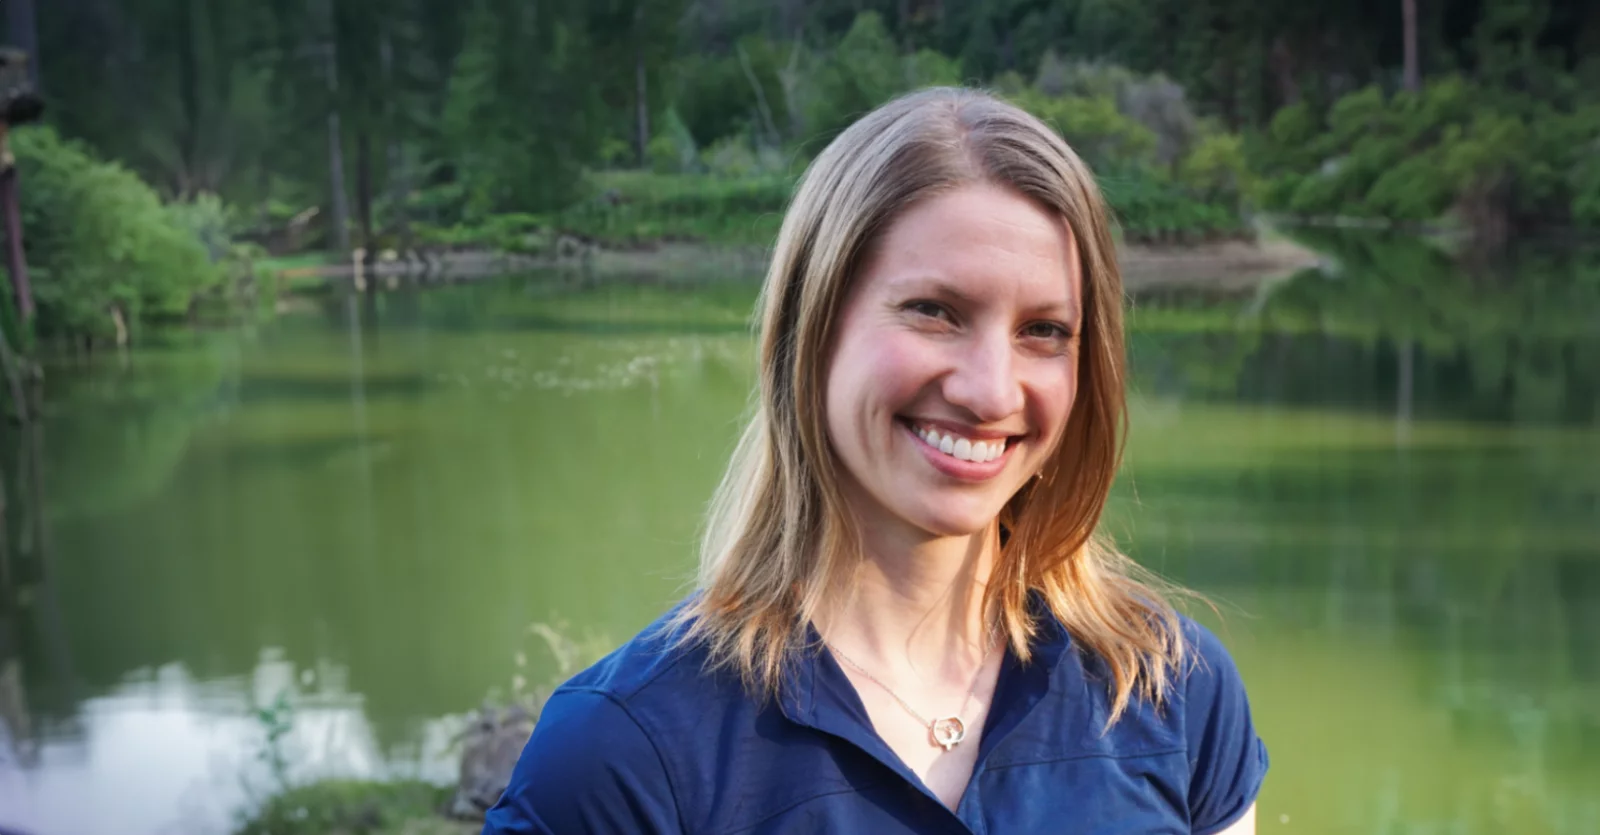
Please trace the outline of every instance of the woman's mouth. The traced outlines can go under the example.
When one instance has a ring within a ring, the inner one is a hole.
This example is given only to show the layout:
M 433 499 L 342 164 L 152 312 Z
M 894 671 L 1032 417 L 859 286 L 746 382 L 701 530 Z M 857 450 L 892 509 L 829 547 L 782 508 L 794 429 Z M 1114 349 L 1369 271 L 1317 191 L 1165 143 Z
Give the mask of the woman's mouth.
M 1021 436 L 985 437 L 975 438 L 966 436 L 949 428 L 919 421 L 903 420 L 902 424 L 917 441 L 917 445 L 936 468 L 948 475 L 965 480 L 984 480 L 1000 472 L 1004 467 L 1008 451 Z

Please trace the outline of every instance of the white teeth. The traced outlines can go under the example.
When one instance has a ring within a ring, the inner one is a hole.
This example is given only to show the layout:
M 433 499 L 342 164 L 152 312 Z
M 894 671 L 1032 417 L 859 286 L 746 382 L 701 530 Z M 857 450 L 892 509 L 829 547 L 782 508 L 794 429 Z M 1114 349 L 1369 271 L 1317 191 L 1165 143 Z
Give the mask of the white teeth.
M 933 428 L 917 428 L 916 432 L 926 443 L 945 454 L 961 460 L 983 463 L 994 460 L 1001 456 L 1005 450 L 1005 440 L 996 440 L 988 442 L 970 440 L 952 435 L 943 435 Z

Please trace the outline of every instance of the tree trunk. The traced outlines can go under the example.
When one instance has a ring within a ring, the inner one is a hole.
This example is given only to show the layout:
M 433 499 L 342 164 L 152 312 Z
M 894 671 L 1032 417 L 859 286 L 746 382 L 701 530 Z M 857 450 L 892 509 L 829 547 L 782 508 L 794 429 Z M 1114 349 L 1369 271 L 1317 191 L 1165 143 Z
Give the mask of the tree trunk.
M 194 0 L 182 0 L 178 12 L 177 87 L 182 116 L 178 129 L 178 169 L 175 173 L 174 191 L 180 199 L 188 197 L 195 184 L 195 172 L 199 155 L 200 100 L 198 58 L 196 44 Z
M 1285 35 L 1280 34 L 1274 38 L 1269 54 L 1269 65 L 1276 82 L 1278 99 L 1275 105 L 1280 106 L 1296 104 L 1301 100 L 1301 93 L 1296 75 L 1296 56 Z
M 383 191 L 391 208 L 392 216 L 389 224 L 396 230 L 399 241 L 404 245 L 409 243 L 409 225 L 405 197 L 410 191 L 410 171 L 405 165 L 401 143 L 395 126 L 394 103 L 396 85 L 394 81 L 394 49 L 390 33 L 387 28 L 380 35 L 380 57 L 383 85 L 385 92 L 381 123 L 387 138 L 385 145 L 384 184 Z
M 1416 0 L 1402 0 L 1404 48 L 1404 86 L 1406 90 L 1415 92 L 1420 89 L 1420 69 L 1417 38 L 1417 11 Z
M 6 0 L 6 24 L 9 44 L 27 53 L 29 78 L 35 89 L 42 94 L 41 66 L 38 48 L 37 18 L 34 0 Z
M 9 149 L 5 147 L 4 158 L 0 163 L 5 168 L 0 171 L 0 212 L 3 216 L 6 241 L 6 263 L 10 276 L 19 315 L 24 322 L 30 322 L 36 313 L 24 251 L 17 169 L 10 159 Z M 4 148 L 4 131 L 0 131 L 0 148 Z
M 373 206 L 372 161 L 370 132 L 363 126 L 357 129 L 356 147 L 357 159 L 356 183 L 357 213 L 362 235 L 361 244 L 364 250 L 363 263 L 368 266 L 376 262 L 376 251 L 374 238 L 372 210 Z
M 30 418 L 31 411 L 24 386 L 22 360 L 11 348 L 8 335 L 0 327 L 0 369 L 6 378 L 13 410 L 13 418 L 19 423 L 26 423 Z
M 648 166 L 648 146 L 650 134 L 647 78 L 642 43 L 636 42 L 635 52 L 636 64 L 636 106 L 637 150 L 638 164 L 641 169 Z
M 331 106 L 327 116 L 329 151 L 329 173 L 331 193 L 331 221 L 334 247 L 342 256 L 350 251 L 350 239 L 348 227 L 348 207 L 344 187 L 345 180 L 342 153 L 342 132 L 339 112 L 336 106 Z
M 1398 365 L 1397 374 L 1397 404 L 1396 413 L 1397 439 L 1403 443 L 1409 440 L 1414 408 L 1415 378 L 1415 343 L 1408 335 L 1396 343 Z
M 322 47 L 328 98 L 327 124 L 331 214 L 330 218 L 333 248 L 343 257 L 350 253 L 349 212 L 345 186 L 341 120 L 339 110 L 339 90 L 336 30 L 330 0 L 316 0 L 315 12 L 326 29 L 326 39 Z

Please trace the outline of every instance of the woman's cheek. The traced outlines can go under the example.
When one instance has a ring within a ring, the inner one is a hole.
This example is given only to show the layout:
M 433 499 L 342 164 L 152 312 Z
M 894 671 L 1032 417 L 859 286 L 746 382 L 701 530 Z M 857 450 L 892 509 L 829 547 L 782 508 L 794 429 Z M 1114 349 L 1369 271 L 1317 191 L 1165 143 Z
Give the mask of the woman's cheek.
M 880 388 L 885 394 L 910 395 L 919 392 L 929 383 L 936 379 L 941 362 L 942 349 L 938 346 L 930 345 L 927 340 L 908 334 L 897 334 L 880 342 L 875 348 L 874 371 L 867 383 Z
M 1070 367 L 1064 370 L 1058 366 L 1038 369 L 1028 387 L 1033 410 L 1033 424 L 1045 428 L 1046 446 L 1052 446 L 1062 436 L 1076 400 L 1076 367 Z

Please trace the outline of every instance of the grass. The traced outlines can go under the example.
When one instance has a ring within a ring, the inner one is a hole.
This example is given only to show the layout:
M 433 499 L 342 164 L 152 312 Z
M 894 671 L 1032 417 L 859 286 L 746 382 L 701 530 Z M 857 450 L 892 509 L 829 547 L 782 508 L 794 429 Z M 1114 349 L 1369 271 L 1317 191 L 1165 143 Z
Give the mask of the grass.
M 737 245 L 768 245 L 774 240 L 796 181 L 789 174 L 733 178 L 699 174 L 661 174 L 639 171 L 613 171 L 590 175 L 590 197 L 550 218 L 554 227 L 609 244 L 632 245 L 662 240 L 688 240 Z
M 234 835 L 465 835 L 480 831 L 482 823 L 447 819 L 439 814 L 449 800 L 452 790 L 416 781 L 383 782 L 344 780 L 330 780 L 292 789 L 274 797 L 236 830 Z
M 692 242 L 721 247 L 770 247 L 774 242 L 798 180 L 794 174 L 780 173 L 733 177 L 702 173 L 676 174 L 628 170 L 587 173 L 584 196 L 563 210 L 545 213 L 503 213 L 472 221 L 439 226 L 412 225 L 421 243 L 455 249 L 484 249 L 538 255 L 550 252 L 561 234 L 579 237 L 612 249 L 638 249 L 666 242 Z M 1232 208 L 1195 199 L 1178 187 L 1136 169 L 1102 178 L 1104 190 L 1129 243 L 1190 243 L 1237 237 L 1245 231 L 1241 218 Z M 332 262 L 325 254 L 309 253 L 261 260 L 256 267 L 271 275 Z

